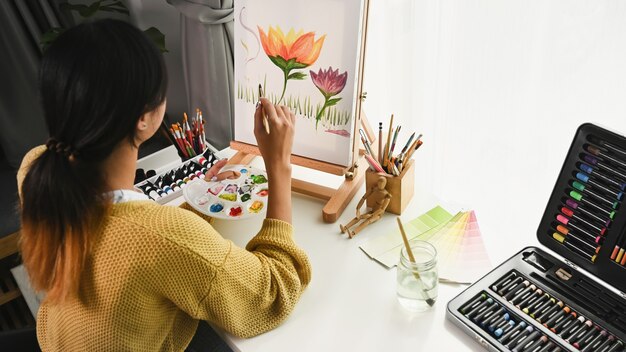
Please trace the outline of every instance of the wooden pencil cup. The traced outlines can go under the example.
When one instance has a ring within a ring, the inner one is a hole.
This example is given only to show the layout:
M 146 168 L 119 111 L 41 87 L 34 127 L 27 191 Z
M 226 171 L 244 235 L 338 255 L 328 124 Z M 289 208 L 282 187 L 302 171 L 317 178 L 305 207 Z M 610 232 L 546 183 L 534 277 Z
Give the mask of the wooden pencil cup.
M 406 167 L 402 171 L 399 176 L 393 176 L 388 174 L 375 172 L 370 169 L 366 170 L 366 190 L 368 190 L 375 186 L 379 177 L 384 176 L 387 180 L 386 186 L 385 188 L 392 196 L 390 203 L 386 210 L 388 212 L 399 215 L 401 214 L 409 203 L 413 196 L 414 192 L 415 173 L 414 168 L 414 161 L 411 159 Z M 367 207 L 371 208 L 373 205 L 369 199 L 367 199 Z

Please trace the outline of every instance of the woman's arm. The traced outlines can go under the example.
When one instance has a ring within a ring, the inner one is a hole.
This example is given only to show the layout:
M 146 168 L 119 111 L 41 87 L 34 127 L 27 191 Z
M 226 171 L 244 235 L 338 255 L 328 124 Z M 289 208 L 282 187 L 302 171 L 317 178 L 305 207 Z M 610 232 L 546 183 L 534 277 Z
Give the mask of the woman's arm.
M 261 98 L 260 103 L 255 112 L 255 120 L 254 133 L 268 173 L 270 194 L 268 199 L 267 218 L 281 220 L 288 223 L 292 223 L 291 184 L 291 156 L 294 134 L 295 115 L 285 106 L 274 106 L 266 98 Z M 263 126 L 263 113 L 268 119 L 270 134 L 267 134 Z

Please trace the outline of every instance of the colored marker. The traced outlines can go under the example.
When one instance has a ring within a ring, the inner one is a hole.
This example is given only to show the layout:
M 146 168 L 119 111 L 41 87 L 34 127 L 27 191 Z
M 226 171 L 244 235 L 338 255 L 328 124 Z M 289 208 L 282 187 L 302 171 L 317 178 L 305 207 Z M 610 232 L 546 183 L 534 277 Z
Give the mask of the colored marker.
M 549 303 L 550 298 L 550 294 L 545 293 L 533 303 L 529 305 L 529 306 L 522 309 L 522 310 L 525 314 L 529 314 L 534 311 L 539 307 L 546 303 L 547 300 Z
M 591 155 L 585 154 L 583 158 L 586 162 L 592 165 L 598 166 L 599 168 L 607 171 L 622 178 L 622 179 L 626 179 L 626 174 L 617 170 L 617 169 L 605 163 L 601 162 L 598 158 Z
M 489 311 L 481 317 L 477 317 L 476 319 L 477 323 L 484 328 L 485 327 L 492 321 L 502 315 L 506 312 L 505 308 L 501 307 L 497 304 L 495 304 L 495 305 L 491 307 Z
M 587 345 L 588 343 L 600 333 L 600 329 L 598 326 L 594 326 L 589 330 L 577 341 L 572 343 L 572 344 L 575 348 L 580 349 Z
M 570 333 L 570 337 L 564 341 L 572 344 L 585 334 L 588 328 L 592 328 L 593 327 L 593 323 L 591 320 L 587 319 L 584 323 L 575 329 Z
M 494 331 L 494 335 L 497 338 L 501 337 L 502 335 L 507 333 L 509 331 L 515 327 L 515 323 L 513 320 L 509 320 L 504 326 L 504 327 L 499 328 Z
M 558 232 L 554 232 L 552 236 L 554 239 L 563 244 L 568 243 L 572 246 L 576 247 L 581 251 L 587 253 L 587 251 L 591 251 L 596 254 L 598 253 L 601 247 L 596 244 L 592 244 L 588 243 L 570 235 L 563 235 Z
M 600 170 L 594 169 L 592 166 L 582 163 L 579 166 L 580 169 L 586 173 L 603 181 L 608 184 L 615 186 L 622 191 L 626 190 L 626 182 L 617 181 L 606 175 Z
M 561 207 L 561 212 L 568 217 L 580 222 L 588 226 L 589 227 L 601 232 L 610 224 L 610 221 L 606 221 L 601 225 L 595 223 L 595 221 L 587 219 L 575 213 L 572 209 L 565 207 Z
M 498 328 L 502 323 L 507 322 L 510 318 L 509 313 L 503 313 L 505 314 L 495 319 L 495 321 L 493 320 L 487 324 L 487 328 L 490 332 L 494 332 L 496 328 Z
M 600 156 L 604 159 L 614 163 L 624 168 L 626 168 L 626 163 L 604 152 L 598 148 L 594 146 L 590 145 L 587 146 L 587 151 L 596 156 Z
M 566 247 L 592 262 L 595 262 L 597 256 L 595 251 L 594 250 L 593 254 L 588 252 L 585 250 L 569 241 L 565 240 L 565 238 L 561 236 L 558 232 L 554 232 L 553 234 L 553 238 L 560 242 Z
M 523 278 L 521 277 L 517 277 L 498 291 L 496 292 L 501 296 L 508 292 L 519 283 L 523 281 Z
M 538 289 L 529 295 L 523 300 L 518 304 L 515 306 L 519 309 L 522 309 L 522 307 L 527 307 L 533 304 L 534 302 L 540 298 L 543 293 L 542 289 Z
M 586 207 L 570 198 L 567 198 L 565 202 L 567 206 L 571 208 L 584 214 L 590 218 L 593 218 L 601 222 L 606 222 L 612 220 L 615 214 L 615 210 L 608 214 L 609 220 L 593 211 L 591 208 L 589 209 Z
M 543 334 L 540 338 L 533 343 L 526 344 L 521 350 L 522 351 L 534 351 L 538 349 L 539 347 L 547 342 L 548 342 L 548 337 L 544 335 Z
M 569 307 L 566 306 L 564 307 L 550 318 L 543 324 L 546 328 L 550 328 L 552 326 L 556 324 L 563 319 L 569 314 L 571 310 Z
M 529 334 L 533 333 L 534 330 L 532 326 L 528 326 L 523 330 L 509 342 L 506 346 L 508 349 L 512 349 L 519 345 L 520 343 L 526 339 Z
M 581 181 L 601 190 L 602 191 L 614 197 L 619 200 L 621 200 L 623 196 L 623 192 L 619 191 L 615 191 L 607 187 L 596 181 L 588 175 L 585 174 L 581 172 L 576 173 L 576 178 Z
M 548 341 L 548 343 L 542 348 L 537 352 L 547 352 L 552 351 L 552 350 L 555 346 L 555 345 L 552 341 Z
M 609 335 L 607 339 L 594 350 L 597 351 L 601 351 L 607 348 L 612 344 L 615 339 L 616 338 L 612 335 Z
M 595 337 L 583 347 L 582 352 L 590 352 L 596 350 L 596 348 L 608 334 L 605 330 L 603 330 Z
M 585 322 L 585 318 L 583 316 L 579 316 L 579 317 L 566 327 L 558 336 L 564 339 L 568 337 L 575 331 Z
M 466 315 L 467 318 L 472 319 L 478 314 L 482 311 L 484 310 L 493 303 L 493 299 L 490 297 L 484 301 L 475 309 Z
M 554 305 L 549 308 L 541 317 L 536 319 L 539 323 L 549 320 L 554 314 L 562 308 L 563 308 L 564 304 L 561 300 Z
M 463 315 L 470 312 L 475 308 L 484 300 L 488 297 L 485 293 L 482 293 L 472 301 L 460 309 L 460 311 Z
M 502 336 L 497 340 L 503 344 L 507 343 L 510 339 L 514 338 L 523 330 L 527 327 L 527 323 L 524 321 L 520 321 L 519 324 L 512 329 L 502 335 Z
M 498 291 L 498 287 L 503 287 L 505 286 L 514 279 L 517 275 L 515 271 L 511 271 L 510 273 L 506 275 L 492 286 L 492 290 L 496 292 Z
M 606 352 L 612 352 L 621 351 L 623 350 L 624 344 L 622 341 L 619 340 L 615 342 Z
M 617 209 L 619 202 L 600 193 L 594 190 L 593 188 L 578 181 L 574 181 L 572 184 L 573 188 L 585 195 L 588 195 L 604 204 L 609 206 L 613 209 Z
M 488 317 L 490 315 L 500 307 L 500 305 L 496 303 L 493 304 L 489 306 L 481 312 L 476 315 L 473 320 L 476 322 L 482 322 L 484 318 Z
M 526 295 L 530 295 L 536 288 L 535 284 L 531 284 L 531 285 L 527 287 L 514 296 L 510 301 L 511 304 L 515 305 L 526 297 Z
M 561 332 L 565 329 L 571 326 L 573 322 L 577 317 L 577 313 L 573 311 L 571 311 L 571 313 L 567 315 L 565 319 L 563 319 L 553 326 L 550 330 L 555 333 Z
M 603 214 L 610 216 L 615 213 L 615 209 L 613 208 L 606 208 L 600 204 L 596 204 L 596 202 L 592 199 L 590 200 L 575 190 L 573 190 L 569 192 L 569 196 L 581 203 L 584 204 L 588 205 Z
M 588 224 L 588 222 L 584 222 L 577 219 L 573 219 L 569 218 L 562 214 L 558 214 L 556 218 L 558 221 L 564 225 L 569 226 L 580 231 L 582 231 L 582 227 L 589 229 L 588 231 L 591 230 L 595 230 L 597 231 L 599 235 L 604 235 L 605 231 L 606 233 L 606 228 L 599 230 L 595 227 L 590 228 Z
M 535 318 L 535 319 L 539 317 L 547 311 L 551 306 L 551 305 L 556 303 L 556 299 L 554 298 L 550 298 L 549 300 L 540 306 L 533 312 L 530 315 L 530 317 Z
M 617 153 L 622 155 L 622 156 L 626 157 L 626 150 L 624 150 L 618 147 L 606 142 L 601 140 L 599 143 L 602 147 L 604 147 L 609 150 Z
M 587 233 L 574 231 L 569 229 L 563 225 L 562 224 L 558 224 L 556 228 L 558 232 L 559 232 L 564 235 L 572 235 L 577 238 L 591 244 L 596 243 L 601 245 L 604 241 L 604 237 L 601 236 L 587 235 Z
M 525 280 L 524 281 L 520 283 L 512 289 L 505 295 L 503 296 L 507 301 L 509 300 L 522 290 L 530 285 L 529 281 Z

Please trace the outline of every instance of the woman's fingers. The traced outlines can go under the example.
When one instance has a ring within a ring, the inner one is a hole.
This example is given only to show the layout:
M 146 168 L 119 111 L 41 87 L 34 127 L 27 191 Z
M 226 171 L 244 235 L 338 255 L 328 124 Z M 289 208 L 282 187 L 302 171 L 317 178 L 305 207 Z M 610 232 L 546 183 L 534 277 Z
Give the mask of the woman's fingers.
M 235 171 L 226 171 L 221 173 L 220 173 L 215 176 L 217 178 L 214 180 L 219 181 L 221 181 L 227 179 L 234 179 L 239 178 L 241 174 L 239 172 Z
M 205 180 L 209 181 L 215 176 L 216 176 L 219 171 L 227 164 L 228 160 L 228 159 L 224 158 L 226 159 L 222 159 L 217 162 L 206 172 L 205 176 Z

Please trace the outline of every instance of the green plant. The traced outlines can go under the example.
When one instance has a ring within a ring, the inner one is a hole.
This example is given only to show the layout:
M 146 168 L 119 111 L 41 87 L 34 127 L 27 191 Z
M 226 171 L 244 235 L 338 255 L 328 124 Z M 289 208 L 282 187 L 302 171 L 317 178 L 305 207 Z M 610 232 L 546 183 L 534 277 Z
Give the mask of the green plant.
M 60 5 L 61 10 L 76 12 L 84 20 L 92 17 L 100 12 L 105 12 L 116 13 L 128 16 L 130 15 L 129 11 L 125 4 L 119 0 L 99 0 L 88 5 L 86 4 L 72 4 L 67 2 Z M 165 38 L 164 34 L 154 27 L 150 27 L 144 30 L 144 32 L 155 44 L 161 52 L 168 52 L 165 46 Z M 57 37 L 68 28 L 55 27 L 44 33 L 41 38 L 40 43 L 44 52 L 50 44 L 55 41 Z

